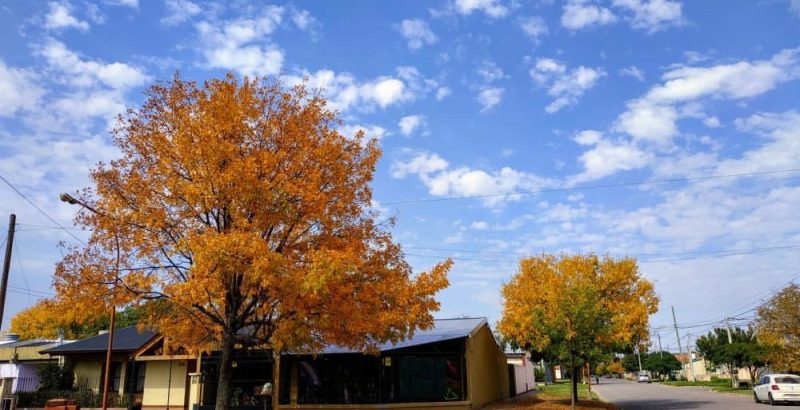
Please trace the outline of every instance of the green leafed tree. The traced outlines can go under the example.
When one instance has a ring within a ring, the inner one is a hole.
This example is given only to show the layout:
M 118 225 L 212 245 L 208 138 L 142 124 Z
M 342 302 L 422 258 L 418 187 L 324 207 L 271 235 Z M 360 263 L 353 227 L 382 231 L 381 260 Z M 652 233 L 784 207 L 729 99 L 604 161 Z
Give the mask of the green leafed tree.
M 768 352 L 768 347 L 758 342 L 755 330 L 751 328 L 737 328 L 730 329 L 730 341 L 727 329 L 723 328 L 715 328 L 707 334 L 697 339 L 697 349 L 704 357 L 717 365 L 724 365 L 731 369 L 748 368 L 752 384 L 756 381 L 758 367 L 763 366 Z
M 645 357 L 643 357 L 643 365 L 644 369 L 653 372 L 656 376 L 661 378 L 668 377 L 670 373 L 681 369 L 681 363 L 676 359 L 672 353 L 665 351 L 658 352 L 651 352 Z

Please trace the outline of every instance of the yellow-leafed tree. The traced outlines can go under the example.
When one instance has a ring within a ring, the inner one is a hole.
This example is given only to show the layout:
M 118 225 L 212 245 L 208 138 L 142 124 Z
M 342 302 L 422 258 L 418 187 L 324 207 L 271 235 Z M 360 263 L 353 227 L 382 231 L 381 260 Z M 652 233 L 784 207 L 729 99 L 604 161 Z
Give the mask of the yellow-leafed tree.
M 157 83 L 148 89 L 144 105 L 121 116 L 113 133 L 121 157 L 108 164 L 99 164 L 90 174 L 94 186 L 64 200 L 81 206 L 75 222 L 92 231 L 88 246 L 72 249 L 57 266 L 54 283 L 59 299 L 89 317 L 111 306 L 144 305 L 148 310 L 139 323 L 156 330 L 193 351 L 221 350 L 216 409 L 230 407 L 232 358 L 235 349 L 257 346 L 271 350 L 276 361 L 286 349 L 315 352 L 328 343 L 371 351 L 381 342 L 405 339 L 417 329 L 432 327 L 432 313 L 440 307 L 434 295 L 446 286 L 450 260 L 436 265 L 430 271 L 413 275 L 401 249 L 388 232 L 393 220 L 381 222 L 372 207 L 371 183 L 380 152 L 376 142 L 360 132 L 352 138 L 338 133 L 342 123 L 320 95 L 309 92 L 301 85 L 289 89 L 270 79 L 238 79 L 231 75 L 199 85 L 176 77 L 170 83 Z M 277 404 L 279 366 L 275 366 L 273 403 Z
M 577 378 L 583 365 L 609 352 L 622 350 L 648 337 L 648 317 L 657 311 L 658 301 L 651 283 L 640 276 L 635 258 L 617 259 L 590 255 L 547 255 L 525 258 L 519 262 L 518 272 L 502 289 L 504 300 L 503 315 L 498 327 L 504 337 L 525 348 L 568 366 L 572 375 L 573 392 L 572 397 L 573 407 L 577 399 Z
M 758 309 L 756 323 L 758 342 L 768 347 L 767 360 L 771 366 L 782 371 L 791 372 L 800 372 L 800 284 L 791 284 L 784 288 Z

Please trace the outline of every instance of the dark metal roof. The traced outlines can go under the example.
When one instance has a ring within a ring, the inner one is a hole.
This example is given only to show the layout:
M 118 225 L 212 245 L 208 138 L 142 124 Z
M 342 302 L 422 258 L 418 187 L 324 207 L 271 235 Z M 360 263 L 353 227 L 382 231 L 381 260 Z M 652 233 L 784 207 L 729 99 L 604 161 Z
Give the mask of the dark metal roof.
M 157 333 L 146 330 L 140 332 L 135 325 L 114 331 L 112 352 L 119 353 L 124 353 L 136 351 L 149 341 L 155 337 Z M 106 352 L 108 345 L 108 333 L 84 339 L 43 350 L 41 353 L 56 355 L 75 353 L 89 353 Z
M 434 327 L 430 329 L 415 332 L 413 337 L 394 344 L 388 342 L 381 345 L 379 350 L 383 352 L 414 346 L 468 337 L 477 329 L 487 323 L 486 318 L 461 318 L 459 319 L 438 319 L 434 320 Z M 324 354 L 362 353 L 360 351 L 338 346 L 330 346 L 322 350 L 323 355 Z

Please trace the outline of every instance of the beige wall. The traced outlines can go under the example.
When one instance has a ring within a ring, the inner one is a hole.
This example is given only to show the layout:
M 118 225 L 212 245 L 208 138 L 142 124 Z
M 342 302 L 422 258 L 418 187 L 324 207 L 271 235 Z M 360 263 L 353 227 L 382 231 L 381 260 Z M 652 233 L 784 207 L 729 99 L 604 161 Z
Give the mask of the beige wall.
M 95 392 L 100 391 L 100 386 L 102 382 L 100 379 L 102 372 L 103 363 L 99 361 L 77 361 L 73 363 L 73 372 L 75 377 L 76 383 L 86 380 L 93 382 L 94 384 L 92 388 Z
M 509 396 L 509 384 L 506 356 L 497 344 L 488 327 L 483 325 L 472 337 L 467 339 L 466 347 L 467 376 L 469 401 L 476 407 L 505 398 Z
M 156 408 L 177 407 L 183 407 L 185 403 L 187 371 L 187 364 L 186 360 L 146 361 L 145 384 L 142 405 L 144 407 Z

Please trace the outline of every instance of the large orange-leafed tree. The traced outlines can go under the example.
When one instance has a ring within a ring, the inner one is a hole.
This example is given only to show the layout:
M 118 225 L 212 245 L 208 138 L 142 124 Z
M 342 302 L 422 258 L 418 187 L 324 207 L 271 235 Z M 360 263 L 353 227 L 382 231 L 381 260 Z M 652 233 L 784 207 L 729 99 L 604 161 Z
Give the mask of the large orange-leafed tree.
M 256 346 L 272 350 L 274 358 L 287 349 L 315 351 L 330 343 L 368 351 L 385 341 L 397 341 L 410 336 L 416 329 L 432 327 L 432 312 L 439 308 L 435 293 L 446 286 L 450 260 L 436 265 L 429 272 L 414 274 L 389 230 L 394 220 L 380 221 L 373 208 L 370 184 L 381 153 L 375 141 L 361 133 L 351 138 L 336 132 L 342 123 L 318 93 L 309 93 L 302 84 L 288 89 L 272 79 L 238 79 L 231 75 L 199 84 L 176 77 L 170 83 L 157 83 L 148 89 L 144 105 L 121 116 L 112 134 L 122 157 L 90 171 L 94 186 L 80 192 L 76 201 L 83 206 L 75 221 L 93 232 L 87 247 L 73 249 L 57 266 L 54 282 L 58 297 L 93 316 L 98 310 L 159 300 L 139 323 L 162 332 L 175 344 L 197 351 L 221 350 L 216 409 L 228 409 L 231 395 L 232 355 L 236 349 Z M 277 403 L 277 379 L 273 403 Z
M 640 276 L 636 260 L 631 258 L 616 259 L 589 255 L 547 255 L 525 258 L 519 262 L 518 272 L 501 288 L 504 299 L 503 315 L 498 328 L 505 338 L 528 350 L 568 366 L 572 376 L 572 405 L 577 401 L 577 379 L 584 365 L 610 352 L 624 350 L 648 338 L 648 317 L 657 311 L 658 301 L 652 283 Z

